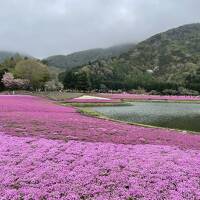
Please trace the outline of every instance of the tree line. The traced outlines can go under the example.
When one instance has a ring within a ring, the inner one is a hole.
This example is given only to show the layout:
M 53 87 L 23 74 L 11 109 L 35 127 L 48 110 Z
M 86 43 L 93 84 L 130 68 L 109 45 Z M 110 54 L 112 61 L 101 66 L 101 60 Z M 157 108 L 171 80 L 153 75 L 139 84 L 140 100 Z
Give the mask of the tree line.
M 146 72 L 142 73 L 136 75 L 124 76 L 124 73 L 118 73 L 116 77 L 109 76 L 105 73 L 100 75 L 98 73 L 94 73 L 88 69 L 86 70 L 78 69 L 80 68 L 68 70 L 63 73 L 59 74 L 59 80 L 63 82 L 64 88 L 75 90 L 88 91 L 94 90 L 102 92 L 106 92 L 110 90 L 118 90 L 127 91 L 144 89 L 144 90 L 153 94 L 157 94 L 180 95 L 199 95 L 200 89 L 200 66 L 196 72 L 190 73 L 182 83 L 175 82 L 171 82 L 157 79 L 152 75 Z
M 28 90 L 49 90 L 62 89 L 63 85 L 58 81 L 59 80 L 52 75 L 52 71 L 44 64 L 41 61 L 34 59 L 26 57 L 22 57 L 19 55 L 15 55 L 17 56 L 9 58 L 4 61 L 4 62 L 0 64 L 0 90 L 6 90 L 4 89 L 13 90 L 19 89 Z
M 133 68 L 129 73 L 117 63 L 113 69 L 112 65 L 102 66 L 100 62 L 97 67 L 91 64 L 88 66 L 74 68 L 61 73 L 57 77 L 47 65 L 39 60 L 38 60 L 17 55 L 16 56 L 5 60 L 0 66 L 0 90 L 4 90 L 6 89 L 13 90 L 17 89 L 30 90 L 62 90 L 63 88 L 72 90 L 89 91 L 107 92 L 111 90 L 131 91 L 134 90 L 144 90 L 153 94 L 183 95 L 198 95 L 200 91 L 200 67 L 195 71 L 187 75 L 184 81 L 182 83 L 165 81 L 154 77 L 154 75 L 146 71 L 139 71 Z

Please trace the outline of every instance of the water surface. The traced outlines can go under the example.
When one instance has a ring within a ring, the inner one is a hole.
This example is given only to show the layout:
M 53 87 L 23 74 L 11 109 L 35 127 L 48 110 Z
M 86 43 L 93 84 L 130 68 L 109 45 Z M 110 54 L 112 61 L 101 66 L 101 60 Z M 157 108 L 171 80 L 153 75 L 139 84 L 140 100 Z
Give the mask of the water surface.
M 130 106 L 114 106 L 98 107 L 94 107 L 90 109 L 100 112 L 109 117 L 119 120 L 130 122 L 140 123 L 150 125 L 163 127 L 174 128 L 183 130 L 187 130 L 200 132 L 200 104 L 194 103 L 178 103 L 158 102 L 135 102 Z

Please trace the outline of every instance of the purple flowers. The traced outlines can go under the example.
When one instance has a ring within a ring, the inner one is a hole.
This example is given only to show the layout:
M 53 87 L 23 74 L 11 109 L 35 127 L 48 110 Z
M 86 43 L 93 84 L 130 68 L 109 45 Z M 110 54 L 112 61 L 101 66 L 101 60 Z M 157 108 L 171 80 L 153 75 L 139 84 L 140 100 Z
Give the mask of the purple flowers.
M 111 121 L 84 116 L 78 113 L 75 108 L 56 105 L 50 101 L 36 97 L 26 96 L 0 96 L 0 126 L 2 131 L 12 135 L 23 136 L 30 136 L 43 137 L 51 139 L 60 139 L 69 140 L 69 139 L 93 142 L 107 142 L 127 144 L 160 144 L 176 146 L 183 148 L 187 148 L 200 149 L 200 137 L 197 135 L 187 134 L 180 132 L 165 129 L 151 128 L 147 128 L 139 126 L 135 126 Z
M 127 145 L 104 143 L 93 143 L 70 141 L 66 143 L 61 141 L 55 141 L 44 139 L 25 138 L 13 137 L 0 134 L 0 196 L 4 199 L 72 199 L 76 200 L 83 199 L 111 199 L 115 200 L 120 199 L 196 199 L 200 198 L 200 171 L 199 167 L 200 159 L 200 152 L 195 150 L 184 151 L 174 147 L 154 145 Z
M 116 99 L 121 99 L 138 100 L 164 100 L 181 101 L 200 101 L 200 96 L 177 96 L 169 95 L 171 96 L 163 95 L 151 95 L 135 94 L 124 93 L 116 94 L 109 94 L 104 93 L 106 94 L 102 94 L 100 95 L 107 98 Z
M 200 136 L 163 129 L 147 128 L 119 123 L 106 120 L 93 118 L 81 115 L 72 107 L 65 107 L 54 104 L 50 101 L 36 97 L 26 96 L 0 96 L 0 196 L 3 200 L 12 199 L 16 200 L 20 199 L 29 200 L 27 199 L 42 200 L 50 199 L 77 200 L 128 200 L 143 199 L 141 200 L 172 199 L 183 200 L 200 199 Z

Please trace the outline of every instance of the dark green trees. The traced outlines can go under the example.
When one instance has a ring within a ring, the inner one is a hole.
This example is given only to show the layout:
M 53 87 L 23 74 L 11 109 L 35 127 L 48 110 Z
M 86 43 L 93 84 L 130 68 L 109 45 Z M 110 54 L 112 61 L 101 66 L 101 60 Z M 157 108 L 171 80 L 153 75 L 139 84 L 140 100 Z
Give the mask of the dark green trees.
M 186 79 L 186 83 L 189 88 L 193 90 L 199 91 L 200 93 L 200 67 L 199 67 L 196 72 L 189 75 L 188 76 Z
M 79 72 L 67 71 L 66 71 L 64 75 L 63 81 L 64 87 L 70 89 L 74 89 L 86 91 L 91 89 L 91 84 L 90 77 L 88 73 L 84 71 Z

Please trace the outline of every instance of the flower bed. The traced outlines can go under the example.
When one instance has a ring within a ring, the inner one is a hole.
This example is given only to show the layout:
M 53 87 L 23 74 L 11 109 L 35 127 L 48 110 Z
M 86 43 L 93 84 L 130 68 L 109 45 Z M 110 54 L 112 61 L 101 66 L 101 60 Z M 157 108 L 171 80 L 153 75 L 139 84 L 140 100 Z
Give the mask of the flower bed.
M 105 143 L 92 143 L 71 141 L 66 143 L 64 142 L 41 139 L 7 136 L 0 133 L 0 195 L 2 199 L 10 199 L 14 200 L 23 199 L 49 199 L 78 200 L 82 199 L 95 200 L 105 200 L 109 199 L 113 200 L 142 199 L 146 200 L 153 199 L 183 199 L 188 200 L 200 198 L 200 187 L 199 183 L 200 177 L 200 171 L 199 167 L 200 159 L 200 152 L 193 150 L 184 151 L 174 147 L 165 146 L 143 145 L 120 145 Z
M 60 106 L 41 98 L 28 96 L 0 96 L 0 196 L 3 200 L 11 199 L 15 200 L 22 199 L 27 200 L 31 199 L 38 200 L 56 199 L 71 200 L 130 200 L 141 199 L 146 200 L 153 199 L 176 199 L 183 200 L 199 199 L 200 195 L 200 170 L 199 166 L 200 160 L 200 136 L 164 129 L 148 128 L 137 126 L 84 116 L 77 112 L 76 108 Z
M 53 139 L 63 139 L 67 140 L 72 138 L 78 140 L 94 142 L 108 142 L 128 144 L 139 144 L 143 143 L 148 144 L 160 144 L 176 146 L 183 148 L 187 148 L 200 149 L 200 137 L 197 135 L 187 134 L 165 129 L 153 128 L 147 128 L 139 126 L 127 125 L 129 124 L 115 122 L 108 120 L 94 118 L 82 115 L 77 112 L 75 108 L 56 105 L 49 101 L 36 97 L 28 97 L 6 96 L 4 97 L 0 97 L 0 131 L 2 131 L 12 135 L 23 136 L 32 136 L 43 137 Z
M 137 100 L 163 100 L 180 101 L 200 101 L 200 96 L 175 96 L 159 95 L 151 95 L 135 94 L 124 93 L 116 94 L 105 93 L 100 95 L 103 97 L 105 97 L 113 99 L 120 99 Z

